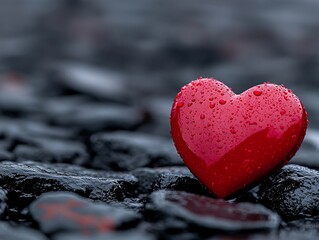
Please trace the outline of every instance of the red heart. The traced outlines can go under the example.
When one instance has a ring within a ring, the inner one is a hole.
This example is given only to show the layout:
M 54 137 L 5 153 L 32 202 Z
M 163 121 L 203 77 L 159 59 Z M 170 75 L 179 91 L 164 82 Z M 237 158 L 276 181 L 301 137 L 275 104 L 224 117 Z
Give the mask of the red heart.
M 284 165 L 291 159 L 299 148 L 305 135 L 308 121 L 306 112 L 298 97 L 285 87 L 266 83 L 251 88 L 240 95 L 236 95 L 232 90 L 222 83 L 214 79 L 199 79 L 183 87 L 176 97 L 171 114 L 171 132 L 176 148 L 186 164 L 197 178 L 219 197 L 227 197 L 252 186 Z

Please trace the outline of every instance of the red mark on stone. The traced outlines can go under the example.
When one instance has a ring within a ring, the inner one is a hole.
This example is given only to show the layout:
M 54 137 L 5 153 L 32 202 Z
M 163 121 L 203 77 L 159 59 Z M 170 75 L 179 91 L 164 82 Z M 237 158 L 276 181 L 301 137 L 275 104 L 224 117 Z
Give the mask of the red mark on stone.
M 84 235 L 87 235 L 95 231 L 100 233 L 113 231 L 114 225 L 111 219 L 106 216 L 102 216 L 90 215 L 78 212 L 79 209 L 84 208 L 86 204 L 75 200 L 67 200 L 69 201 L 58 203 L 43 203 L 38 206 L 43 210 L 43 216 L 44 220 L 48 221 L 53 220 L 61 221 L 61 217 L 67 221 L 71 221 L 79 225 L 79 227 Z

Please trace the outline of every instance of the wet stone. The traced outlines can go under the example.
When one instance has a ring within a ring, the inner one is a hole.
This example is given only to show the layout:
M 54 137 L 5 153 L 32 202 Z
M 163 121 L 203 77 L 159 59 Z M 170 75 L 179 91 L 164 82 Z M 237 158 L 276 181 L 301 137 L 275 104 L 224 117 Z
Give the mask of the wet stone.
M 156 236 L 160 236 L 160 239 L 179 240 L 179 239 L 184 240 L 190 240 L 201 239 L 201 235 L 205 235 L 201 233 L 203 233 L 203 228 L 202 230 L 201 228 L 199 232 L 192 232 L 192 230 L 194 230 L 189 228 L 189 224 L 182 219 L 170 218 L 166 218 L 159 221 L 155 221 L 157 222 L 152 221 L 145 223 L 140 224 L 140 228 L 147 231 L 147 232 L 155 234 Z
M 174 99 L 170 98 L 156 97 L 158 98 L 149 98 L 142 101 L 143 105 L 142 107 L 144 108 L 149 115 L 150 120 L 149 123 L 142 126 L 141 130 L 148 133 L 159 135 L 167 137 L 170 137 L 170 125 L 168 121 L 170 117 L 171 109 L 173 100 Z
M 47 102 L 45 115 L 47 119 L 47 121 L 55 125 L 74 129 L 82 133 L 90 133 L 107 130 L 129 130 L 136 129 L 139 125 L 143 123 L 145 116 L 140 110 L 133 107 L 117 104 L 111 104 L 93 102 L 80 98 L 57 98 Z
M 23 209 L 33 200 L 43 193 L 54 191 L 66 191 L 73 192 L 85 197 L 95 200 L 99 200 L 105 202 L 122 201 L 126 198 L 134 196 L 136 191 L 137 179 L 133 176 L 129 174 L 115 173 L 110 173 L 102 171 L 93 171 L 83 168 L 71 165 L 63 164 L 46 164 L 31 162 L 18 163 L 10 162 L 0 162 L 0 184 L 8 193 L 9 204 L 11 208 Z
M 279 216 L 261 205 L 248 203 L 232 203 L 222 200 L 218 200 L 207 197 L 184 192 L 174 191 L 158 191 L 151 194 L 149 204 L 146 206 L 148 211 L 156 213 L 165 217 L 181 219 L 183 221 L 189 224 L 187 229 L 195 230 L 200 233 L 202 228 L 202 232 L 208 234 L 216 233 L 216 231 L 232 232 L 243 231 L 247 231 L 270 230 L 275 229 L 279 226 L 280 220 Z
M 264 240 L 269 240 L 267 239 L 274 240 L 288 240 L 286 239 L 293 240 L 301 240 L 299 239 L 306 240 L 313 240 L 318 238 L 318 233 L 311 231 L 305 232 L 297 230 L 295 231 L 286 231 L 284 230 L 279 232 L 278 236 L 274 235 L 273 234 L 272 238 L 267 238 L 264 236 L 261 237 L 257 239 Z
M 82 164 L 87 161 L 88 157 L 85 145 L 75 140 L 70 140 L 76 135 L 73 131 L 68 129 L 50 126 L 44 123 L 28 120 L 20 120 L 9 118 L 0 118 L 0 159 L 4 160 L 25 159 L 43 162 L 58 162 Z
M 124 232 L 117 232 L 105 234 L 99 234 L 91 236 L 87 236 L 72 234 L 62 234 L 57 236 L 52 239 L 55 240 L 156 240 L 156 238 L 150 234 L 137 232 L 135 231 L 128 231 Z
M 89 156 L 86 149 L 85 145 L 81 143 L 76 141 L 66 140 L 47 138 L 34 138 L 27 144 L 18 144 L 13 151 L 15 157 L 19 160 L 29 160 L 42 162 L 53 163 L 71 163 L 79 165 L 86 165 L 88 161 Z
M 144 209 L 144 203 L 143 198 L 139 196 L 139 198 L 126 198 L 122 201 L 114 201 L 110 202 L 110 206 L 111 205 L 115 207 L 118 207 L 131 210 L 138 213 L 142 212 Z
M 23 142 L 27 142 L 31 141 L 35 138 L 41 138 L 64 139 L 69 139 L 74 138 L 75 132 L 69 129 L 65 128 L 49 126 L 49 125 L 38 121 L 26 120 L 27 119 L 22 120 L 11 118 L 6 118 L 2 117 L 0 120 L 0 135 L 2 140 L 5 139 L 9 141 Z
M 8 160 L 12 160 L 14 159 L 14 155 L 10 152 L 4 149 L 1 149 L 1 146 L 0 148 L 0 161 Z
M 250 234 L 246 233 L 242 234 L 237 234 L 219 235 L 219 236 L 207 239 L 208 240 L 226 240 L 224 239 L 235 240 L 288 240 L 286 239 L 293 240 L 312 240 L 317 239 L 317 234 L 313 232 L 309 232 L 293 231 L 279 230 L 278 232 L 262 233 Z
M 290 221 L 287 225 L 286 229 L 295 230 L 306 232 L 310 231 L 314 231 L 318 233 L 319 233 L 319 216 L 316 216 L 311 218 L 307 218 L 291 221 Z
M 256 186 L 256 187 L 246 192 L 243 192 L 240 196 L 236 198 L 236 202 L 243 202 L 258 203 L 259 199 L 258 190 L 259 192 L 259 186 Z
M 24 120 L 19 122 L 18 120 L 13 121 L 19 124 L 20 124 L 21 128 L 20 130 L 26 134 L 31 135 L 35 137 L 46 137 L 56 139 L 69 139 L 76 138 L 76 132 L 71 129 L 67 128 L 52 126 L 49 125 L 43 122 L 30 120 L 28 121 Z M 10 121 L 12 124 L 12 119 Z
M 41 233 L 29 228 L 17 226 L 12 226 L 5 222 L 0 222 L 0 239 L 3 240 L 47 240 L 47 238 Z
M 319 131 L 314 129 L 309 128 L 311 129 L 307 129 L 307 133 L 303 142 L 303 143 L 293 159 L 292 159 L 290 163 L 296 164 L 312 168 L 319 169 L 319 154 L 318 156 L 319 148 Z
M 110 169 L 118 171 L 127 171 L 142 167 L 178 166 L 179 165 L 183 165 L 182 161 L 178 155 L 172 143 L 164 138 L 147 134 L 139 133 L 128 132 L 124 132 L 103 133 L 99 133 L 91 137 L 91 147 L 95 155 L 93 166 L 96 168 L 109 170 Z
M 118 73 L 110 71 L 107 71 L 103 68 L 99 68 L 94 66 L 82 64 L 78 62 L 65 62 L 59 63 L 53 66 L 56 77 L 52 78 L 59 84 L 65 88 L 73 90 L 73 91 L 102 99 L 114 101 L 119 102 L 123 102 L 127 100 L 133 93 L 129 90 L 128 83 L 129 82 L 125 80 L 124 76 Z
M 7 116 L 13 116 L 15 117 L 27 114 L 34 114 L 39 113 L 41 108 L 42 108 L 42 103 L 41 99 L 37 98 L 36 97 L 24 94 L 12 94 L 1 91 L 0 98 L 0 113 Z
M 78 233 L 86 236 L 101 233 L 106 233 L 120 229 L 125 229 L 133 227 L 138 223 L 140 216 L 132 211 L 125 209 L 117 208 L 103 203 L 93 202 L 72 193 L 64 192 L 53 192 L 49 193 L 46 193 L 42 195 L 30 205 L 30 212 L 34 220 L 38 223 L 41 230 L 47 234 L 70 233 Z
M 3 218 L 4 214 L 7 209 L 7 192 L 5 190 L 1 189 L 0 190 L 0 218 Z
M 299 239 L 306 240 L 313 240 L 318 238 L 318 233 L 317 233 L 314 231 L 309 231 L 305 232 L 298 230 L 292 230 L 282 229 L 284 230 L 280 230 L 278 233 L 274 233 L 270 235 L 265 235 L 267 234 L 257 236 L 249 239 L 256 240 L 288 240 L 286 239 L 293 240 L 301 240 Z
M 163 167 L 161 168 L 143 168 L 137 169 L 131 172 L 138 180 L 138 192 L 144 194 L 148 194 L 154 191 L 161 190 L 176 190 L 183 191 L 205 195 L 212 195 L 207 188 L 203 186 L 195 176 L 191 173 L 187 167 Z
M 260 198 L 260 202 L 278 213 L 286 220 L 291 220 L 319 215 L 319 172 L 308 168 L 296 165 L 287 165 L 281 169 L 279 173 L 275 174 L 262 184 L 259 191 Z

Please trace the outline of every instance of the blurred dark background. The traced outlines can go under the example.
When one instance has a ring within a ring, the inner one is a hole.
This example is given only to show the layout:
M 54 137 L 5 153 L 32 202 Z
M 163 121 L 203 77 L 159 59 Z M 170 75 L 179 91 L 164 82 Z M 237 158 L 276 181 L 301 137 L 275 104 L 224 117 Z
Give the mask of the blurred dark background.
M 213 77 L 227 84 L 237 93 L 257 84 L 267 81 L 282 84 L 292 89 L 302 100 L 310 115 L 310 127 L 316 128 L 319 117 L 318 93 L 319 89 L 319 43 L 319 2 L 315 0 L 294 0 L 266 1 L 252 0 L 230 1 L 220 0 L 212 1 L 204 0 L 200 1 L 190 0 L 178 1 L 156 0 L 124 0 L 120 1 L 100 0 L 83 1 L 79 0 L 0 0 L 0 82 L 1 86 L 0 109 L 8 115 L 19 117 L 12 108 L 36 111 L 43 99 L 65 96 L 82 96 L 104 102 L 114 102 L 126 105 L 142 106 L 151 112 L 158 123 L 158 133 L 169 137 L 168 119 L 172 100 L 181 86 L 200 76 Z M 32 114 L 32 118 L 39 116 Z

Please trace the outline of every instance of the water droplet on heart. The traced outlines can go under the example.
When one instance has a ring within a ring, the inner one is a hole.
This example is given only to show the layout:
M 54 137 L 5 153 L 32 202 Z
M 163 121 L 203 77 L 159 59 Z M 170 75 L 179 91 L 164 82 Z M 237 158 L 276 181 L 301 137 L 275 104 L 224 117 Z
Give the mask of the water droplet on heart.
M 284 129 L 284 126 L 282 125 L 281 124 L 280 129 Z
M 192 106 L 192 103 L 188 103 L 188 107 Z
M 230 131 L 232 134 L 236 134 L 238 132 L 233 128 L 231 128 Z
M 177 105 L 179 107 L 183 107 L 184 105 L 184 103 L 182 102 L 178 102 Z
M 212 96 L 210 99 L 209 97 L 209 101 L 213 101 L 213 100 Z
M 227 101 L 222 99 L 218 102 L 222 105 L 224 105 L 226 102 Z
M 262 91 L 258 90 L 256 90 L 253 92 L 255 96 L 260 96 L 262 93 Z
M 281 110 L 280 113 L 282 115 L 286 114 L 286 111 L 285 110 Z
M 201 119 L 205 119 L 205 114 L 201 114 L 200 117 Z
M 197 99 L 192 99 L 192 102 L 195 102 L 196 100 Z
M 210 108 L 214 108 L 215 107 L 215 103 L 210 103 L 209 107 L 210 105 Z

